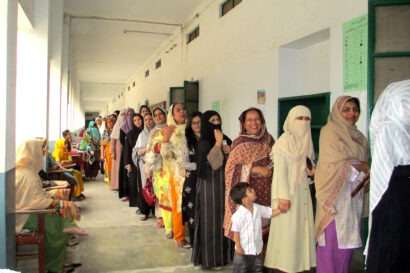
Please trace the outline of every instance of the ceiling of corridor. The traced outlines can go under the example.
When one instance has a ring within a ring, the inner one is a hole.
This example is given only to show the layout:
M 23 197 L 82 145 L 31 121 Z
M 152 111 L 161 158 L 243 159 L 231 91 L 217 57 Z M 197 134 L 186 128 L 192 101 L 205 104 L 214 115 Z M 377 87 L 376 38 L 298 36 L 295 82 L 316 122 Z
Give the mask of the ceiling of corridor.
M 70 42 L 76 64 L 78 78 L 80 82 L 80 90 L 85 112 L 97 111 L 104 108 L 121 86 L 125 84 L 136 71 L 143 69 L 142 65 L 169 39 L 170 35 L 179 29 L 181 24 L 186 21 L 195 9 L 201 4 L 201 0 L 64 0 L 64 12 L 71 17 Z

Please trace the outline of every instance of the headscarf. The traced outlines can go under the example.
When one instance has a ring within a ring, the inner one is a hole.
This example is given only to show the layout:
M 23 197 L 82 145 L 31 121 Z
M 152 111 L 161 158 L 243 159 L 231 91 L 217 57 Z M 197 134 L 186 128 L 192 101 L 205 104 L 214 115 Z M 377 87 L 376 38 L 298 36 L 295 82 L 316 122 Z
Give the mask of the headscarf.
M 202 114 L 201 121 L 201 136 L 198 145 L 196 156 L 197 167 L 198 177 L 205 179 L 207 175 L 207 156 L 209 152 L 216 143 L 215 135 L 214 134 L 214 130 L 217 129 L 221 130 L 221 124 L 215 125 L 209 121 L 210 118 L 216 115 L 221 119 L 220 115 L 215 111 L 209 110 Z M 224 135 L 224 140 L 226 140 L 228 145 L 231 145 L 232 141 L 228 137 Z
M 147 138 L 143 140 L 143 143 L 146 143 L 148 141 L 148 137 L 152 129 L 156 126 L 155 125 L 154 122 L 152 127 L 154 127 L 152 128 L 148 128 L 146 123 L 144 122 L 143 121 L 144 126 L 142 127 L 144 127 L 141 133 L 143 133 L 144 133 L 144 138 Z M 153 114 L 149 113 L 151 116 L 152 118 L 152 115 Z M 141 136 L 141 135 L 140 133 L 140 138 Z
M 214 124 L 209 122 L 209 119 L 214 116 L 218 116 L 221 121 L 221 116 L 217 112 L 212 110 L 209 110 L 204 113 L 203 114 L 201 118 L 201 140 L 205 140 L 209 142 L 209 148 L 208 152 L 214 146 L 216 141 L 214 133 L 214 130 L 217 129 L 221 130 L 221 128 L 222 124 L 218 125 L 214 125 Z
M 151 112 L 150 108 L 146 105 L 141 105 L 139 111 L 140 114 L 143 115 L 141 113 L 144 108 L 147 109 L 147 114 L 148 112 L 151 113 Z
M 173 125 L 175 126 L 175 130 L 170 139 L 170 144 L 171 142 L 175 149 L 182 149 L 182 145 L 184 145 L 185 137 L 186 120 L 184 124 L 180 124 L 178 125 L 175 121 L 173 115 L 173 107 L 177 104 L 173 104 L 170 108 L 168 113 L 167 120 L 167 125 L 169 126 Z
M 265 134 L 266 130 L 266 122 L 264 118 L 263 114 L 259 109 L 254 107 L 251 107 L 242 112 L 238 119 L 239 119 L 240 123 L 240 131 L 239 136 L 243 136 L 247 138 L 254 138 L 258 139 L 262 137 Z M 245 123 L 246 116 L 249 111 L 255 111 L 259 114 L 261 121 L 261 129 L 258 135 L 255 136 L 253 135 L 246 134 Z
M 115 117 L 113 115 L 109 115 L 111 116 L 108 116 L 106 120 L 107 122 L 110 121 L 111 123 L 112 124 L 110 129 L 108 129 L 108 126 L 105 126 L 105 130 L 108 131 L 112 132 L 113 128 L 115 125 Z
M 89 124 L 87 131 L 87 133 L 91 136 L 93 141 L 95 145 L 99 145 L 100 139 L 100 135 L 99 131 L 95 126 L 95 121 L 90 121 Z
M 157 107 L 153 109 L 152 114 L 152 115 L 154 119 L 155 125 L 153 129 L 151 129 L 148 139 L 147 143 L 147 147 L 151 146 L 152 141 L 156 136 L 158 132 L 159 132 L 167 125 L 165 121 L 163 124 L 157 124 L 155 121 L 154 113 L 157 109 L 163 112 L 166 117 L 167 115 L 167 114 L 166 110 L 161 107 Z
M 23 167 L 31 169 L 37 173 L 43 168 L 43 145 L 47 145 L 47 140 L 43 138 L 33 139 L 22 142 L 16 151 L 16 168 L 21 168 Z M 64 138 L 63 141 L 64 144 Z
M 95 120 L 94 120 L 97 125 L 97 128 L 99 126 L 97 122 L 95 121 L 101 121 L 103 120 L 99 117 L 96 117 Z
M 336 213 L 334 206 L 336 202 L 338 195 L 344 184 L 350 171 L 351 160 L 355 160 L 368 161 L 368 147 L 366 139 L 363 134 L 359 131 L 355 125 L 351 125 L 345 120 L 341 114 L 341 110 L 348 100 L 353 99 L 351 96 L 340 96 L 336 101 L 333 106 L 326 125 L 321 129 L 320 140 L 320 153 L 315 175 L 315 180 L 317 203 L 316 224 L 316 240 L 335 217 Z
M 394 168 L 399 165 L 406 165 L 410 164 L 410 79 L 404 81 L 396 82 L 389 85 L 380 96 L 373 111 L 369 127 L 372 155 L 370 194 L 370 206 L 371 212 L 376 207 L 387 187 Z
M 40 209 L 47 208 L 53 201 L 42 188 L 41 178 L 38 174 L 40 170 L 42 170 L 44 156 L 43 153 L 43 146 L 47 144 L 47 139 L 32 139 L 22 142 L 16 151 L 16 166 L 15 189 L 15 207 L 17 210 Z M 28 214 L 16 215 L 16 231 L 21 231 L 29 216 Z
M 101 120 L 101 124 L 99 128 L 98 129 L 100 133 L 100 135 L 102 135 L 106 127 L 106 118 Z
M 141 127 L 137 127 L 134 123 L 134 120 L 133 122 L 131 131 L 135 131 L 133 132 L 139 134 L 144 128 L 144 118 L 138 113 L 134 113 L 134 116 L 133 114 L 132 119 L 134 119 L 134 117 L 138 116 L 141 120 Z
M 160 107 L 155 107 L 152 112 L 152 116 L 154 120 L 154 124 L 155 124 L 154 128 L 160 129 L 164 128 L 167 124 L 166 120 L 163 124 L 157 124 L 155 120 L 154 113 L 157 110 L 159 110 L 164 113 L 164 116 L 167 117 L 167 112 L 164 108 Z
M 125 111 L 125 123 L 121 126 L 121 130 L 126 134 L 131 130 L 132 130 L 133 126 L 133 116 L 135 113 L 134 109 L 132 108 L 127 108 Z
M 54 146 L 54 151 L 53 149 L 52 155 L 55 160 L 59 162 L 63 160 L 71 160 L 71 157 L 68 151 L 65 146 L 65 140 L 64 138 L 62 139 L 57 140 Z
M 132 158 L 132 151 L 137 142 L 139 136 L 142 131 L 143 131 L 144 127 L 144 121 L 142 117 L 139 113 L 135 113 L 132 118 L 133 119 L 138 116 L 141 120 L 141 127 L 138 127 L 133 123 L 132 131 L 131 129 L 126 136 L 126 139 L 124 148 L 123 148 L 125 156 L 124 159 L 124 163 L 125 165 L 133 163 Z
M 120 138 L 120 130 L 123 125 L 124 125 L 125 121 L 125 114 L 126 116 L 125 110 L 122 112 L 121 112 L 115 123 L 112 131 L 111 138 L 118 139 Z
M 266 131 L 266 123 L 262 113 L 259 109 L 251 107 L 241 113 L 239 117 L 240 125 L 240 135 L 233 141 L 228 159 L 226 163 L 225 172 L 225 206 L 224 229 L 225 237 L 233 238 L 233 234 L 231 231 L 231 219 L 232 215 L 236 210 L 237 206 L 229 196 L 229 192 L 238 182 L 248 182 L 255 191 L 257 198 L 256 202 L 261 205 L 270 206 L 271 200 L 271 189 L 272 177 L 251 176 L 250 171 L 253 166 L 261 166 L 266 167 L 273 166 L 269 154 L 274 143 L 274 138 Z M 261 120 L 261 129 L 258 135 L 250 135 L 246 134 L 244 125 L 247 113 L 251 111 L 257 111 Z M 246 176 L 246 179 L 241 178 Z
M 313 144 L 311 136 L 310 120 L 308 121 L 295 119 L 298 117 L 307 117 L 311 118 L 311 112 L 307 107 L 300 105 L 294 107 L 290 110 L 283 126 L 284 132 L 272 148 L 271 157 L 273 161 L 275 154 L 279 154 L 292 163 L 294 166 L 290 175 L 290 179 L 289 183 L 290 189 L 290 196 L 294 195 L 295 191 L 297 185 L 305 181 L 306 173 L 306 158 L 314 159 L 314 153 Z

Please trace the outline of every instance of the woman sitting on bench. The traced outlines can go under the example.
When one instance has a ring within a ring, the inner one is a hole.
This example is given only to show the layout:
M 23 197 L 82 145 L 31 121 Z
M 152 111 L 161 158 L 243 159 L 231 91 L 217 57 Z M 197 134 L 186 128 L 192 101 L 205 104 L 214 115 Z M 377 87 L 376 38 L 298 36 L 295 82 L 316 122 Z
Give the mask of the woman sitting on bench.
M 42 188 L 42 181 L 38 174 L 43 166 L 43 158 L 46 153 L 47 139 L 33 139 L 24 142 L 20 145 L 16 152 L 15 194 L 16 210 L 30 210 L 50 208 L 68 208 L 73 219 L 80 220 L 80 210 L 73 202 L 53 199 Z M 69 238 L 69 234 L 76 234 L 82 236 L 89 235 L 77 225 L 70 217 L 64 219 L 57 213 L 45 216 L 46 246 L 46 267 L 49 272 L 66 272 L 64 265 L 67 243 Z M 37 229 L 37 215 L 18 214 L 16 217 L 16 232 L 21 232 L 24 228 L 35 232 Z

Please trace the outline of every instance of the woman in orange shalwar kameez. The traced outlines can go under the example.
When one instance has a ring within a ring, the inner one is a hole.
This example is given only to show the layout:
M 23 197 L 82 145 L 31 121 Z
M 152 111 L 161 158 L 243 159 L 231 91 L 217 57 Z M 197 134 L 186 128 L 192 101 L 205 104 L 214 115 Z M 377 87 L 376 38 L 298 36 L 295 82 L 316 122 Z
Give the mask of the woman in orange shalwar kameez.
M 110 154 L 111 146 L 111 134 L 114 123 L 114 118 L 110 115 L 106 120 L 105 129 L 102 135 L 101 142 L 100 140 L 101 150 L 101 159 L 105 162 L 104 166 L 105 174 L 105 179 L 104 179 L 109 185 L 111 182 L 111 177 L 112 161 L 111 152 Z

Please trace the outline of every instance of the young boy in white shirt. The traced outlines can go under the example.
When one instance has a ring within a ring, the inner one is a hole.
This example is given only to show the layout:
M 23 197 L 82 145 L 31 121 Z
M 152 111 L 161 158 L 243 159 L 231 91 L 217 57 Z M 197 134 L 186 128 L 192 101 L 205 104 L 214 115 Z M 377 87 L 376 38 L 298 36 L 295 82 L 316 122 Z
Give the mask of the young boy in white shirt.
M 239 205 L 236 211 L 232 216 L 232 225 L 231 230 L 233 233 L 235 245 L 235 251 L 233 273 L 263 272 L 262 259 L 261 253 L 263 245 L 262 234 L 261 218 L 270 218 L 279 214 L 280 214 L 280 210 L 253 203 L 256 199 L 256 195 L 249 183 L 244 182 L 240 182 L 232 188 L 230 192 L 230 196 L 235 203 Z

